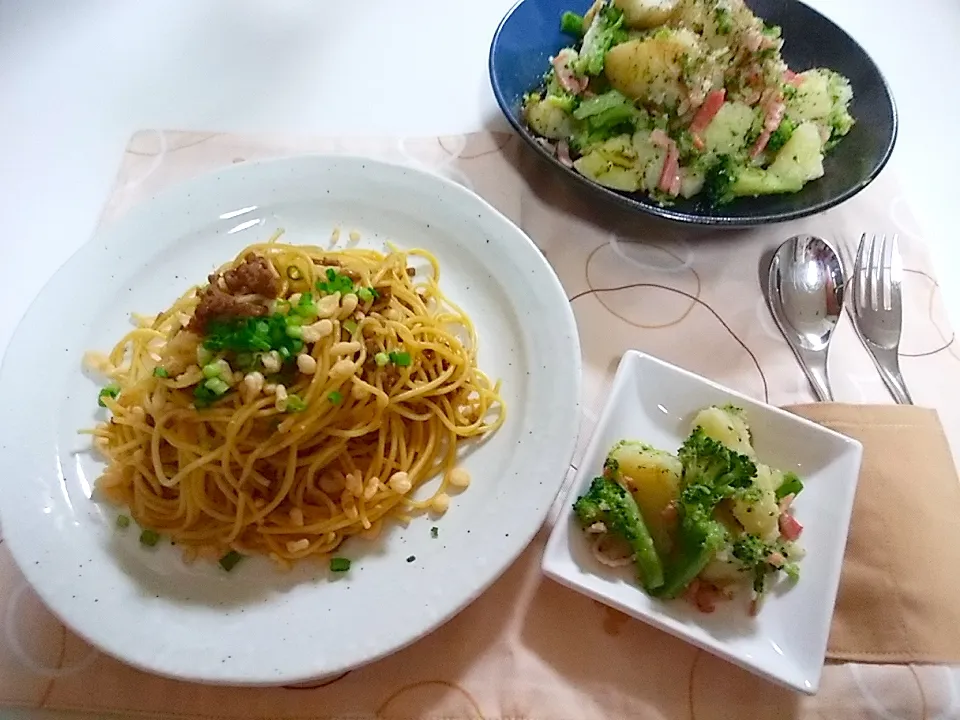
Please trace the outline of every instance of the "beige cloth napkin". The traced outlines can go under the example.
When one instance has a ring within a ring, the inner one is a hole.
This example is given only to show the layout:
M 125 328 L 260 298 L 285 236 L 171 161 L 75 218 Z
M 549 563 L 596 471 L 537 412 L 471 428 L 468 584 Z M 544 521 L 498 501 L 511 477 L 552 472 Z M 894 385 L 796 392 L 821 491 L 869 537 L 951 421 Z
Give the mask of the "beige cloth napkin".
M 83 710 L 99 718 L 112 711 L 149 718 L 207 720 L 475 719 L 548 720 L 842 718 L 846 719 L 959 717 L 960 669 L 946 666 L 842 662 L 825 666 L 818 696 L 800 697 L 542 577 L 539 568 L 546 528 L 502 578 L 458 616 L 421 641 L 381 661 L 310 688 L 236 689 L 182 683 L 147 675 L 100 654 L 62 626 L 33 595 L 5 549 L 0 545 L 0 704 Z M 917 402 L 937 409 L 950 440 L 960 440 L 960 390 L 960 366 L 922 237 L 889 170 L 855 199 L 815 217 L 753 231 L 696 231 L 620 212 L 578 189 L 530 153 L 514 134 L 493 133 L 425 138 L 306 138 L 149 130 L 132 137 L 104 214 L 104 223 L 174 183 L 229 164 L 303 152 L 360 154 L 429 169 L 472 189 L 530 234 L 558 273 L 576 314 L 583 350 L 582 430 L 573 462 L 578 463 L 607 395 L 617 362 L 626 349 L 637 348 L 778 406 L 811 402 L 813 396 L 761 299 L 757 269 L 760 258 L 791 233 L 811 232 L 843 245 L 866 231 L 899 232 L 905 265 L 902 369 Z M 890 403 L 887 392 L 846 322 L 834 340 L 831 361 L 832 385 L 839 400 L 854 403 Z
M 960 485 L 944 430 L 935 411 L 912 406 L 870 406 L 838 404 L 807 404 L 787 408 L 793 412 L 860 441 L 865 449 L 827 654 L 830 659 L 866 662 L 911 663 L 960 662 L 960 526 Z

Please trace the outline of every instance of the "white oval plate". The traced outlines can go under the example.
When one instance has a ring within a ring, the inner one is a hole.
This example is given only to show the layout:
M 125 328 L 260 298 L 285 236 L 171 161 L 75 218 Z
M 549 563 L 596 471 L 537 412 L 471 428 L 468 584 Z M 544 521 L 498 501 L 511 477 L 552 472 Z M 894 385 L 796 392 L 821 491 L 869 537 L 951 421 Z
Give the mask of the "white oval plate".
M 0 372 L 2 528 L 17 564 L 44 601 L 69 627 L 109 654 L 150 672 L 192 681 L 260 685 L 293 683 L 336 674 L 386 655 L 430 632 L 472 601 L 514 561 L 539 529 L 565 475 L 577 436 L 580 377 L 579 341 L 573 315 L 557 277 L 530 239 L 484 201 L 459 185 L 420 171 L 359 158 L 308 156 L 231 167 L 154 196 L 91 240 L 57 272 L 32 305 L 12 339 Z M 155 313 L 244 247 L 284 227 L 284 241 L 326 245 L 335 226 L 342 227 L 341 245 L 355 229 L 363 246 L 382 247 L 385 241 L 432 250 L 441 263 L 441 288 L 473 317 L 480 339 L 479 365 L 489 376 L 502 379 L 508 417 L 500 431 L 463 458 L 474 480 L 442 518 L 417 517 L 407 528 L 395 526 L 378 541 L 352 540 L 339 553 L 354 560 L 351 572 L 335 580 L 315 562 L 282 574 L 264 559 L 246 559 L 229 574 L 206 562 L 186 567 L 166 541 L 153 550 L 139 546 L 136 528 L 115 530 L 115 510 L 91 500 L 92 486 L 102 467 L 77 429 L 92 426 L 97 418 L 97 385 L 80 371 L 85 349 L 109 349 L 129 326 L 129 312 Z

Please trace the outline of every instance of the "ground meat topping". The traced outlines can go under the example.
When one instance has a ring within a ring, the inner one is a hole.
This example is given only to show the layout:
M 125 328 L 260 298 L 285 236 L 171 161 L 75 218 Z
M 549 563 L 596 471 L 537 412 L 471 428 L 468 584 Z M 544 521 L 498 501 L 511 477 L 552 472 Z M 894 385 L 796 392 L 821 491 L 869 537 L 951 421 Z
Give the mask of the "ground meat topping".
M 279 292 L 279 279 L 274 269 L 266 259 L 250 252 L 239 266 L 223 273 L 214 273 L 209 276 L 209 285 L 199 293 L 200 301 L 187 327 L 190 332 L 204 335 L 210 321 L 263 316 L 269 311 L 265 300 L 276 298 Z
M 280 287 L 279 278 L 273 267 L 265 258 L 254 253 L 248 253 L 240 265 L 223 273 L 223 279 L 228 292 L 235 295 L 252 294 L 257 294 L 267 298 L 274 298 L 278 296 Z

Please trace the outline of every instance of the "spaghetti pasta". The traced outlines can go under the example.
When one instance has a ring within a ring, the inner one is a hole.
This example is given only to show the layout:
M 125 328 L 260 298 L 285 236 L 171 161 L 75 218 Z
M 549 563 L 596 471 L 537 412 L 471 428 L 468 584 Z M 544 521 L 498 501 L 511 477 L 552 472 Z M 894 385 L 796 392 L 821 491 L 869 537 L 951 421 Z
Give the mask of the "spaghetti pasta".
M 185 556 L 220 557 L 226 553 L 265 554 L 284 566 L 306 557 L 326 558 L 349 536 L 376 537 L 385 521 L 405 521 L 416 511 L 445 509 L 450 493 L 464 487 L 463 474 L 457 467 L 457 443 L 495 431 L 504 422 L 505 410 L 498 386 L 477 368 L 477 338 L 471 319 L 441 293 L 437 258 L 425 250 L 379 252 L 365 249 L 327 250 L 276 241 L 252 245 L 154 318 L 144 318 L 105 357 L 92 355 L 88 359 L 111 379 L 99 398 L 111 417 L 90 432 L 108 464 L 97 482 L 98 493 L 117 505 L 126 506 L 140 526 L 165 535 L 185 548 Z M 413 499 L 414 490 L 438 473 L 442 477 L 432 497 Z M 407 265 L 413 257 L 426 262 L 432 272 L 421 275 Z

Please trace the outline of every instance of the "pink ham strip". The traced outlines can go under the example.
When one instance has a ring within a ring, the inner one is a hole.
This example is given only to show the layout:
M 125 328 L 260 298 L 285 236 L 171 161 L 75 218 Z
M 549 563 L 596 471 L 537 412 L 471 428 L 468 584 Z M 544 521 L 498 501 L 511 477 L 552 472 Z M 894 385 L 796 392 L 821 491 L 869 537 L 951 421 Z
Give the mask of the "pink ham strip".
M 786 107 L 782 100 L 779 96 L 771 96 L 766 103 L 766 111 L 763 129 L 750 153 L 751 158 L 757 157 L 766 147 L 772 134 L 779 126 L 785 114 Z
M 561 164 L 567 167 L 573 167 L 573 162 L 570 155 L 568 141 L 562 138 L 557 144 L 557 157 Z
M 660 129 L 655 129 L 651 134 L 651 141 L 655 144 L 666 149 L 666 156 L 658 183 L 659 189 L 673 196 L 679 195 L 681 185 L 681 179 L 679 171 L 679 152 L 675 142 Z
M 804 527 L 791 514 L 780 514 L 779 521 L 779 528 L 782 536 L 785 540 L 792 541 L 798 539 Z
M 570 66 L 576 57 L 576 52 L 567 48 L 554 57 L 552 62 L 555 72 L 557 80 L 563 89 L 577 96 L 585 90 L 589 81 L 588 78 L 577 78 Z
M 689 129 L 692 134 L 694 145 L 699 149 L 703 149 L 704 145 L 700 133 L 707 128 L 721 108 L 725 100 L 725 89 L 721 89 L 710 92 L 691 123 Z
M 795 87 L 799 87 L 803 82 L 803 78 L 799 75 L 791 70 L 787 69 L 784 74 L 784 79 L 786 83 L 791 85 Z

